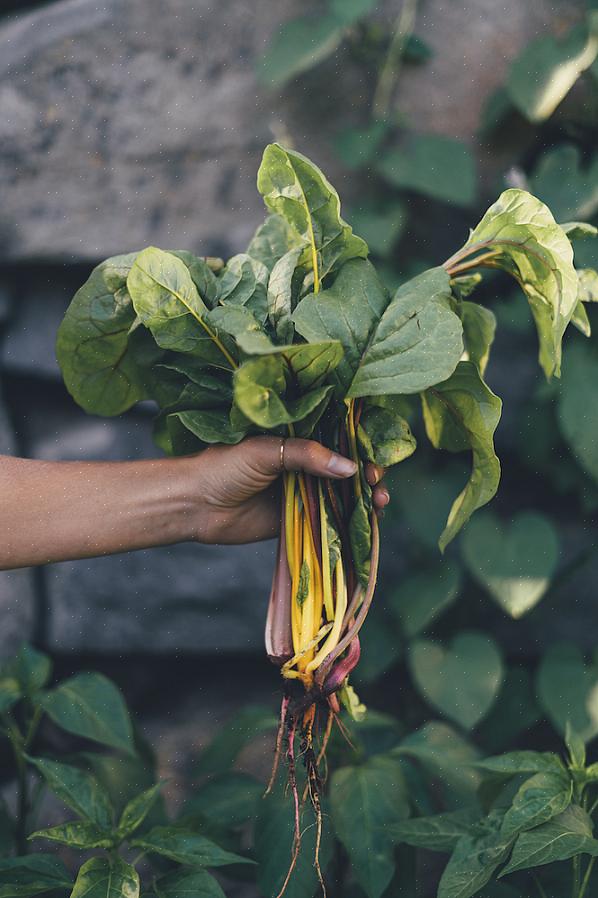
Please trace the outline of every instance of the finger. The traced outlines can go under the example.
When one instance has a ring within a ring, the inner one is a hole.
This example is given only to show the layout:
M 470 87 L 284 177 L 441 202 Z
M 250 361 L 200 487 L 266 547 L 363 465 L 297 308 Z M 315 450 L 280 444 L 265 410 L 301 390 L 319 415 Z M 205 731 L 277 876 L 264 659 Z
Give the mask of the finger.
M 390 501 L 390 494 L 384 482 L 381 482 L 374 487 L 372 494 L 373 503 L 375 508 L 380 510 L 385 508 Z
M 368 484 L 373 487 L 382 480 L 385 470 L 382 466 L 369 462 L 365 465 L 365 474 Z
M 315 441 L 296 438 L 290 438 L 285 441 L 283 457 L 285 471 L 301 471 L 322 477 L 341 479 L 353 476 L 357 470 L 357 465 L 351 460 L 332 451 Z

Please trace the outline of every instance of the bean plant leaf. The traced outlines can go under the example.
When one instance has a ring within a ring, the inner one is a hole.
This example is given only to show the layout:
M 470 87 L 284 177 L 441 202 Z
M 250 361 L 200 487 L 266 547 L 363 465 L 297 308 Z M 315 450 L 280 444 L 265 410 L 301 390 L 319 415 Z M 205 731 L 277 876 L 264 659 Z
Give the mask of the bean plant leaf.
M 467 729 L 473 728 L 489 710 L 498 694 L 503 676 L 502 662 L 498 648 L 492 640 L 481 633 L 467 632 L 456 636 L 446 649 L 436 642 L 425 640 L 416 641 L 411 647 L 409 655 L 410 669 L 420 691 L 432 705 Z
M 204 867 L 214 867 L 238 864 L 253 863 L 250 860 L 223 849 L 207 838 L 191 830 L 169 826 L 156 826 L 141 837 L 132 840 L 130 844 L 147 852 L 160 855 L 181 864 Z
M 348 391 L 350 397 L 415 393 L 446 379 L 455 369 L 463 351 L 462 330 L 461 321 L 449 306 L 450 294 L 449 277 L 443 268 L 437 267 L 424 272 L 401 286 L 387 306 L 371 335 L 357 371 Z
M 337 193 L 319 169 L 302 154 L 284 148 L 278 144 L 271 144 L 265 150 L 258 174 L 258 189 L 270 210 L 283 216 L 306 247 L 300 263 L 313 272 L 314 288 L 317 293 L 321 281 L 327 274 L 352 258 L 367 256 L 368 248 L 362 239 L 354 235 L 351 228 L 340 216 L 340 201 Z
M 52 662 L 49 656 L 24 642 L 20 647 L 15 657 L 2 667 L 2 676 L 13 677 L 18 682 L 20 690 L 27 696 L 31 696 L 38 690 L 43 688 L 50 678 L 52 671 Z
M 470 301 L 464 301 L 459 303 L 457 310 L 462 321 L 465 350 L 469 360 L 475 364 L 483 377 L 487 365 L 496 330 L 496 318 L 490 310 Z
M 134 868 L 117 855 L 112 857 L 94 857 L 87 861 L 80 869 L 70 898 L 139 898 L 140 890 L 139 876 Z
M 185 815 L 197 815 L 219 826 L 227 828 L 240 826 L 256 816 L 259 802 L 264 792 L 263 784 L 254 777 L 242 772 L 232 770 L 209 780 L 197 790 L 186 804 L 184 811 Z
M 523 783 L 515 795 L 511 807 L 507 810 L 502 825 L 502 832 L 506 835 L 514 834 L 527 830 L 544 823 L 566 810 L 572 800 L 573 784 L 571 777 L 565 773 L 549 773 L 541 772 L 534 775 Z
M 462 736 L 446 723 L 438 721 L 431 721 L 404 739 L 393 753 L 416 761 L 441 791 L 444 805 L 448 810 L 462 808 L 464 804 L 473 804 L 481 778 L 479 773 L 471 765 L 479 756 L 477 750 Z
M 463 557 L 472 575 L 514 619 L 520 618 L 539 602 L 549 587 L 557 565 L 559 550 L 558 537 L 550 521 L 542 515 L 529 512 L 519 514 L 508 525 L 504 525 L 490 512 L 485 512 L 477 518 L 475 527 L 468 528 L 463 538 Z
M 390 610 L 396 615 L 406 636 L 412 638 L 420 634 L 457 599 L 460 591 L 462 578 L 460 569 L 456 564 L 443 560 L 402 579 L 389 596 Z
M 259 61 L 258 72 L 261 81 L 275 87 L 280 87 L 293 78 L 312 68 L 332 54 L 340 44 L 344 33 L 344 23 L 333 13 L 320 13 L 293 19 L 282 26 Z
M 598 209 L 598 159 L 594 158 L 586 165 L 578 146 L 565 143 L 549 150 L 541 156 L 530 177 L 530 188 L 551 210 L 557 220 L 578 219 L 586 219 L 592 217 Z M 576 239 L 576 233 L 570 229 L 563 227 L 569 239 Z
M 70 874 L 61 860 L 54 855 L 42 853 L 36 853 L 24 856 L 0 858 L 0 895 L 4 898 L 25 898 L 50 892 L 72 889 L 72 880 Z
M 214 738 L 199 756 L 194 768 L 194 773 L 199 777 L 216 775 L 226 773 L 233 765 L 239 754 L 246 745 L 259 736 L 276 728 L 277 721 L 270 708 L 257 705 L 248 705 L 239 712 L 230 722 L 220 729 Z
M 434 816 L 403 820 L 388 827 L 388 832 L 396 843 L 404 843 L 413 847 L 442 852 L 449 852 L 453 851 L 461 837 L 475 830 L 480 817 L 478 809 L 464 809 Z
M 598 377 L 598 353 L 592 345 L 584 342 L 576 341 L 567 348 L 566 365 L 563 375 L 562 388 L 558 396 L 558 420 L 561 431 L 575 458 L 589 475 L 598 483 L 598 442 L 596 438 L 598 431 L 598 405 L 594 400 L 593 385 Z
M 477 190 L 477 176 L 474 159 L 470 150 L 463 142 L 441 135 L 429 134 L 425 135 L 412 135 L 404 145 L 385 154 L 377 167 L 380 174 L 393 186 L 414 191 L 441 201 L 464 207 L 471 206 L 475 199 Z
M 499 866 L 508 856 L 514 837 L 501 834 L 500 829 L 502 817 L 495 811 L 485 822 L 484 831 L 470 835 L 465 835 L 460 838 L 442 876 L 438 890 L 438 898 L 470 898 L 475 895 L 488 883 Z
M 557 730 L 564 735 L 569 724 L 582 739 L 588 741 L 598 734 L 598 671 L 592 666 L 586 665 L 579 649 L 573 645 L 562 643 L 551 646 L 545 654 L 538 670 L 536 685 L 539 701 L 548 717 Z
M 572 247 L 562 228 L 556 223 L 550 210 L 535 197 L 523 190 L 512 188 L 503 192 L 499 198 L 487 211 L 464 245 L 465 252 L 478 250 L 493 253 L 484 264 L 507 271 L 520 285 L 528 300 L 537 328 L 540 346 L 540 363 L 547 376 L 560 375 L 562 337 L 573 314 L 577 299 L 577 276 L 574 268 Z
M 472 450 L 472 472 L 468 483 L 452 505 L 445 529 L 438 540 L 442 552 L 476 510 L 488 502 L 496 493 L 500 477 L 500 464 L 494 449 L 493 437 L 500 418 L 502 405 L 501 400 L 485 385 L 474 362 L 460 362 L 455 371 L 447 380 L 432 387 L 422 394 L 423 415 L 427 434 L 434 447 L 456 452 Z
M 32 840 L 40 838 L 82 850 L 99 849 L 109 849 L 113 847 L 115 841 L 110 833 L 90 821 L 72 821 L 35 832 L 28 838 Z
M 407 791 L 400 764 L 393 758 L 380 755 L 371 758 L 363 765 L 356 767 L 345 767 L 336 770 L 331 779 L 331 810 L 334 827 L 349 856 L 357 880 L 369 898 L 380 898 L 391 880 L 395 866 L 392 843 L 387 827 L 408 816 L 409 810 Z
M 125 837 L 129 835 L 139 828 L 158 799 L 162 787 L 162 783 L 157 783 L 133 798 L 126 804 L 122 812 L 118 825 L 118 832 L 121 837 Z
M 18 702 L 22 695 L 21 687 L 15 677 L 2 675 L 0 678 L 0 714 L 7 711 Z
M 509 863 L 501 872 L 500 877 L 520 870 L 538 867 L 550 863 L 567 860 L 579 854 L 585 853 L 598 857 L 598 841 L 592 837 L 592 822 L 586 811 L 575 805 L 571 805 L 563 813 L 546 823 L 518 836 Z
M 558 40 L 551 36 L 543 36 L 527 45 L 522 53 L 513 61 L 507 80 L 507 90 L 512 101 L 523 115 L 533 122 L 543 121 L 551 115 L 573 86 L 582 72 L 592 64 L 598 52 L 598 37 L 585 25 L 578 25 L 573 27 L 563 39 Z
M 189 870 L 183 869 L 170 872 L 154 881 L 154 887 L 156 898 L 225 898 L 225 894 L 217 880 L 204 869 Z
M 38 702 L 54 723 L 66 731 L 104 744 L 130 754 L 134 754 L 133 736 L 131 723 L 123 697 L 114 683 L 103 675 L 98 673 L 80 673 L 59 684 L 55 689 L 39 694 Z
M 119 414 L 147 396 L 147 373 L 138 363 L 131 337 L 135 330 L 136 313 L 127 289 L 127 277 L 136 257 L 135 253 L 111 257 L 95 268 L 87 281 L 76 293 L 58 330 L 56 346 L 56 354 L 67 389 L 82 408 L 91 413 L 102 415 Z
M 387 121 L 377 120 L 363 128 L 349 127 L 342 130 L 335 136 L 334 143 L 337 154 L 343 163 L 350 168 L 357 168 L 370 162 L 374 159 L 380 145 L 389 128 Z
M 102 828 L 111 828 L 113 814 L 109 796 L 96 779 L 88 773 L 70 765 L 41 758 L 28 758 L 43 777 L 49 787 L 60 800 L 80 816 Z

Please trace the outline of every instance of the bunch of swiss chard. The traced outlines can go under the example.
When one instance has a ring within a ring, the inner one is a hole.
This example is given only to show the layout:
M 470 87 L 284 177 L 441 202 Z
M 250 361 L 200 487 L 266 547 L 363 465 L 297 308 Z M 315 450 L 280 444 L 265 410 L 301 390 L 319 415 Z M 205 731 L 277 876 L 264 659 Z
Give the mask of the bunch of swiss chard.
M 58 334 L 57 353 L 68 389 L 87 412 L 116 415 L 142 400 L 153 399 L 159 407 L 155 430 L 156 442 L 169 454 L 187 454 L 213 443 L 236 444 L 249 434 L 310 437 L 353 459 L 359 467 L 351 481 L 338 482 L 295 473 L 284 474 L 280 541 L 266 628 L 267 652 L 280 669 L 285 683 L 277 756 L 287 733 L 286 750 L 296 810 L 298 851 L 300 798 L 295 780 L 295 742 L 299 739 L 307 774 L 308 790 L 319 822 L 319 763 L 342 701 L 350 710 L 360 706 L 347 681 L 360 656 L 359 635 L 373 598 L 379 557 L 379 529 L 364 468 L 367 461 L 387 467 L 407 459 L 417 447 L 405 414 L 406 396 L 420 395 L 425 431 L 435 448 L 472 454 L 472 476 L 454 502 L 439 544 L 443 550 L 476 510 L 495 495 L 501 471 L 492 440 L 501 414 L 501 401 L 483 381 L 495 327 L 493 313 L 468 298 L 481 279 L 480 269 L 503 269 L 517 281 L 528 300 L 538 332 L 540 364 L 548 377 L 560 374 L 562 336 L 571 321 L 588 332 L 569 237 L 592 232 L 581 223 L 557 224 L 546 206 L 524 190 L 507 189 L 488 210 L 465 243 L 450 259 L 406 282 L 391 296 L 368 258 L 368 246 L 341 217 L 338 195 L 319 169 L 303 156 L 274 143 L 266 148 L 257 178 L 269 214 L 246 250 L 227 262 L 154 248 L 109 259 L 97 267 L 73 299 Z

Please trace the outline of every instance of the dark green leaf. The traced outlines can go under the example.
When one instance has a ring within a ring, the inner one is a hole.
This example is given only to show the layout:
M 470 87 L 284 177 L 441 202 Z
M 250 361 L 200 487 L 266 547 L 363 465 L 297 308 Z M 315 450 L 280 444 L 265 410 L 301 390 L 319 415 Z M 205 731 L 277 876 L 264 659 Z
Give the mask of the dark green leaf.
M 486 588 L 504 610 L 515 619 L 520 618 L 538 603 L 549 587 L 557 565 L 559 552 L 558 537 L 550 521 L 541 515 L 529 512 L 521 513 L 511 520 L 510 525 L 504 525 L 489 511 L 477 517 L 475 527 L 468 528 L 463 538 L 463 555 L 470 572 L 479 583 Z
M 357 168 L 372 161 L 388 129 L 388 123 L 384 121 L 375 121 L 362 128 L 351 127 L 343 129 L 335 138 L 334 145 L 338 155 L 344 164 L 350 168 Z
M 24 898 L 57 890 L 70 890 L 72 886 L 72 881 L 68 871 L 60 859 L 53 855 L 37 853 L 29 856 L 5 858 L 0 858 L 0 898 Z
M 108 794 L 93 776 L 73 766 L 42 758 L 28 758 L 41 774 L 49 787 L 60 800 L 80 816 L 102 828 L 110 828 L 113 821 L 113 812 Z
M 229 408 L 215 409 L 195 410 L 169 413 L 168 419 L 174 418 L 196 437 L 204 443 L 211 444 L 215 443 L 236 444 L 240 442 L 246 434 L 246 430 L 236 430 L 231 421 Z
M 392 878 L 395 866 L 391 838 L 387 828 L 409 815 L 409 809 L 407 792 L 400 765 L 396 759 L 379 755 L 371 758 L 361 766 L 340 768 L 333 774 L 331 782 L 331 810 L 334 827 L 349 856 L 356 878 L 369 898 L 380 898 Z
M 200 869 L 196 870 L 180 870 L 171 872 L 154 881 L 154 886 L 157 898 L 225 898 L 225 894 L 216 879 L 205 870 Z
M 113 847 L 114 841 L 111 833 L 90 822 L 84 821 L 72 821 L 35 832 L 28 838 L 33 839 L 40 838 L 66 845 L 76 849 L 87 850 L 96 848 L 109 849 Z
M 110 857 L 94 857 L 87 861 L 80 869 L 70 898 L 138 898 L 140 889 L 139 877 L 135 869 L 118 856 Z
M 259 802 L 264 793 L 264 784 L 248 774 L 235 771 L 230 771 L 210 780 L 199 788 L 185 805 L 184 814 L 199 815 L 209 821 L 226 828 L 239 826 L 256 817 Z
M 132 729 L 127 709 L 123 697 L 114 683 L 100 673 L 80 673 L 63 682 L 53 690 L 40 694 L 38 698 L 39 703 L 54 722 L 63 729 L 69 732 L 104 744 L 131 754 L 134 752 Z
M 537 676 L 537 689 L 539 701 L 547 715 L 557 730 L 564 734 L 568 724 L 573 727 L 580 737 L 587 741 L 598 734 L 598 672 L 591 667 L 585 665 L 582 654 L 576 646 L 563 643 L 551 646 L 544 655 Z
M 556 219 L 589 219 L 598 209 L 598 159 L 593 159 L 587 166 L 583 162 L 579 148 L 571 144 L 564 144 L 547 151 L 540 159 L 530 179 L 530 188 L 551 210 Z M 569 239 L 576 239 L 576 233 L 569 231 L 568 235 Z
M 384 258 L 389 255 L 400 238 L 407 223 L 407 213 L 404 203 L 395 198 L 381 203 L 368 203 L 352 208 L 350 217 L 354 228 L 365 240 L 371 252 Z
M 513 841 L 513 836 L 506 837 L 500 833 L 501 816 L 494 811 L 494 815 L 485 821 L 485 832 L 462 836 L 459 840 L 442 876 L 438 891 L 438 898 L 470 898 L 487 884 L 498 867 L 507 857 Z
M 450 809 L 472 803 L 480 780 L 480 775 L 471 766 L 478 756 L 476 749 L 446 723 L 432 721 L 405 739 L 395 751 L 398 755 L 416 759 L 436 785 L 440 784 L 439 792 L 443 797 L 444 805 Z
M 52 662 L 48 655 L 35 649 L 31 646 L 25 643 L 20 648 L 15 658 L 10 660 L 3 668 L 2 673 L 8 677 L 13 677 L 18 681 L 20 688 L 24 694 L 29 696 L 46 685 L 52 673 Z
M 162 783 L 158 783 L 133 798 L 128 802 L 123 810 L 118 826 L 119 835 L 124 838 L 132 833 L 139 828 L 158 799 L 160 795 L 160 791 L 162 787 Z
M 131 845 L 142 849 L 147 852 L 157 854 L 168 858 L 178 863 L 187 865 L 213 867 L 252 862 L 247 859 L 223 849 L 207 838 L 193 831 L 171 826 L 159 826 L 152 829 L 141 837 L 131 841 Z
M 570 775 L 563 773 L 543 773 L 537 773 L 521 785 L 514 798 L 511 806 L 506 812 L 502 826 L 502 832 L 506 835 L 512 835 L 544 823 L 561 813 L 568 807 L 572 799 L 573 784 Z
M 508 749 L 520 734 L 526 733 L 543 717 L 537 704 L 531 676 L 525 667 L 516 665 L 507 670 L 500 693 L 488 716 L 483 721 L 477 732 L 478 741 L 493 753 Z
M 0 714 L 8 711 L 12 706 L 18 702 L 22 694 L 20 685 L 16 678 L 12 676 L 6 676 L 2 675 L 0 678 Z
M 467 207 L 474 202 L 477 190 L 477 177 L 474 159 L 468 147 L 460 141 L 441 135 L 428 134 L 426 135 L 412 135 L 405 145 L 400 148 L 389 151 L 382 159 L 378 166 L 379 173 L 394 186 L 414 191 L 444 202 Z
M 374 10 L 376 6 L 377 0 L 331 0 L 330 4 L 332 12 L 342 21 L 347 24 L 351 24 L 365 16 Z
M 585 471 L 598 481 L 598 405 L 594 400 L 594 385 L 598 376 L 598 353 L 593 345 L 576 340 L 567 348 L 565 368 L 563 374 L 562 388 L 558 397 L 558 418 L 560 429 L 574 456 Z
M 434 447 L 456 452 L 470 449 L 472 453 L 472 472 L 468 483 L 452 505 L 446 526 L 438 541 L 442 552 L 475 511 L 485 504 L 495 495 L 500 477 L 500 465 L 494 449 L 493 436 L 500 419 L 502 402 L 485 384 L 473 362 L 460 362 L 454 374 L 447 380 L 432 387 L 422 394 L 423 413 L 427 434 Z
M 509 864 L 501 872 L 501 876 L 520 870 L 538 867 L 546 864 L 565 860 L 583 853 L 598 857 L 598 841 L 592 837 L 592 822 L 587 813 L 578 806 L 571 805 L 566 811 L 548 822 L 518 836 Z
M 514 776 L 524 773 L 532 773 L 563 774 L 565 769 L 559 757 L 552 753 L 524 750 L 515 751 L 478 761 L 475 766 L 483 770 L 501 775 Z
M 236 714 L 234 718 L 221 729 L 200 756 L 195 766 L 195 772 L 197 776 L 216 775 L 225 773 L 234 763 L 242 749 L 256 738 L 264 733 L 275 729 L 277 725 L 277 719 L 270 708 L 256 705 L 249 705 Z
M 414 643 L 410 649 L 409 662 L 412 675 L 425 698 L 435 707 L 467 729 L 473 728 L 488 712 L 499 691 L 503 675 L 502 663 L 498 647 L 491 639 L 480 633 L 468 632 L 456 636 L 447 649 L 432 641 L 421 640 Z
M 418 848 L 441 852 L 452 852 L 461 836 L 476 830 L 475 824 L 479 821 L 479 812 L 475 809 L 466 809 L 430 817 L 423 817 L 402 821 L 397 824 L 393 824 L 387 829 L 394 842 L 403 843 Z
M 412 455 L 416 448 L 416 441 L 411 431 L 408 423 L 404 418 L 387 407 L 368 406 L 361 416 L 358 431 L 358 438 L 368 460 L 384 467 L 389 467 L 401 462 Z
M 334 52 L 342 40 L 344 32 L 344 23 L 331 13 L 320 13 L 290 20 L 282 26 L 259 61 L 258 73 L 261 80 L 275 87 L 280 87 L 293 78 L 316 65 Z
M 448 607 L 456 600 L 461 588 L 461 572 L 458 566 L 443 560 L 436 563 L 403 579 L 389 597 L 390 607 L 400 621 L 402 629 L 407 637 L 412 638 L 422 632 Z

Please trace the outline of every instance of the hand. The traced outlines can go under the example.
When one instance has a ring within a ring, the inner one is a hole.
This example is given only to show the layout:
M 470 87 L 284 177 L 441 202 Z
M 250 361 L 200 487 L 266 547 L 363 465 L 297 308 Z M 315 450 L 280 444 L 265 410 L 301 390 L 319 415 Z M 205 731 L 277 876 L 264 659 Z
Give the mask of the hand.
M 201 492 L 201 508 L 195 539 L 205 543 L 228 544 L 247 543 L 271 538 L 279 532 L 281 508 L 279 479 L 281 474 L 281 439 L 274 437 L 252 437 L 234 446 L 213 446 L 192 459 L 196 464 L 197 487 Z M 284 442 L 284 468 L 288 471 L 301 471 L 321 477 L 341 479 L 353 476 L 357 470 L 354 462 L 335 453 L 314 441 L 288 437 Z M 381 510 L 388 504 L 390 496 L 382 480 L 384 469 L 369 463 L 366 467 L 366 477 L 373 489 L 373 502 L 376 509 Z

